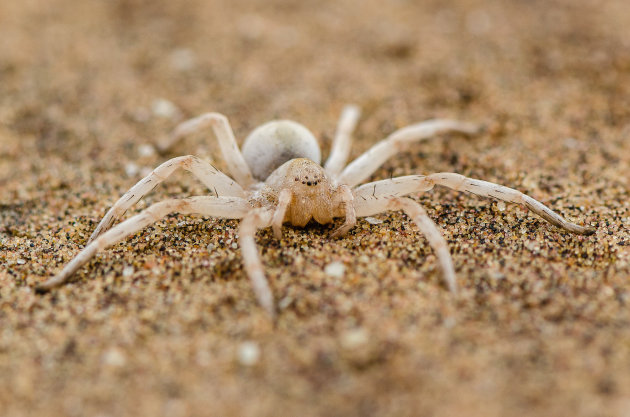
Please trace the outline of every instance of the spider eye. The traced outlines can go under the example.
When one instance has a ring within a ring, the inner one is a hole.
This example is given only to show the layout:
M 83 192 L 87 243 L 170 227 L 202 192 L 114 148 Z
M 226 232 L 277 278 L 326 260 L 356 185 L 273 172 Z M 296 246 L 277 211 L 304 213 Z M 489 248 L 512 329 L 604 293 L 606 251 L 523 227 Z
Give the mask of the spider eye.
M 299 178 L 297 177 L 295 177 L 295 181 L 299 181 Z

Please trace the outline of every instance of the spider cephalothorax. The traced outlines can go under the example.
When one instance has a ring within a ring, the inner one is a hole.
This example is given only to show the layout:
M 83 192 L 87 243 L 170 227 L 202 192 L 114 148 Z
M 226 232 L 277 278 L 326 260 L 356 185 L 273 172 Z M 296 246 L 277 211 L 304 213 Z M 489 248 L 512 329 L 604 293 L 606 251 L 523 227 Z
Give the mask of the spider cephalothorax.
M 343 188 L 332 184 L 322 167 L 307 158 L 297 158 L 286 162 L 273 172 L 262 187 L 261 192 L 262 196 L 268 196 L 278 201 L 278 216 L 281 216 L 280 211 L 285 204 L 286 206 L 282 223 L 289 223 L 294 226 L 303 227 L 312 219 L 321 224 L 326 224 L 332 222 L 333 218 L 343 216 L 341 208 Z
M 315 137 L 303 126 L 293 121 L 272 121 L 257 128 L 245 139 L 242 155 L 226 117 L 216 113 L 208 113 L 180 124 L 162 148 L 167 149 L 184 135 L 207 126 L 212 126 L 231 177 L 223 174 L 207 162 L 193 156 L 183 156 L 167 160 L 135 185 L 117 201 L 97 226 L 84 249 L 57 275 L 39 286 L 39 290 L 47 290 L 63 283 L 98 251 L 119 241 L 171 213 L 198 214 L 216 217 L 242 219 L 239 229 L 239 238 L 245 269 L 251 281 L 258 301 L 273 318 L 275 311 L 273 297 L 267 281 L 255 242 L 255 234 L 258 229 L 271 226 L 276 237 L 281 238 L 282 224 L 287 223 L 303 228 L 311 219 L 324 225 L 340 217 L 346 219 L 331 237 L 343 236 L 356 224 L 356 219 L 390 210 L 403 210 L 416 224 L 435 251 L 449 289 L 456 293 L 457 284 L 450 254 L 441 233 L 420 204 L 404 195 L 428 191 L 437 185 L 523 205 L 552 224 L 577 234 L 592 234 L 596 229 L 572 224 L 538 201 L 516 190 L 504 186 L 451 173 L 406 176 L 357 185 L 371 175 L 389 158 L 402 150 L 404 144 L 419 141 L 443 132 L 454 132 L 469 135 L 478 132 L 476 125 L 443 119 L 430 120 L 397 130 L 346 166 L 351 144 L 351 134 L 358 120 L 359 112 L 356 106 L 347 106 L 342 113 L 329 158 L 324 166 L 320 165 L 321 153 Z M 140 213 L 114 226 L 127 210 L 180 167 L 190 172 L 209 188 L 211 195 L 168 200 L 154 204 Z

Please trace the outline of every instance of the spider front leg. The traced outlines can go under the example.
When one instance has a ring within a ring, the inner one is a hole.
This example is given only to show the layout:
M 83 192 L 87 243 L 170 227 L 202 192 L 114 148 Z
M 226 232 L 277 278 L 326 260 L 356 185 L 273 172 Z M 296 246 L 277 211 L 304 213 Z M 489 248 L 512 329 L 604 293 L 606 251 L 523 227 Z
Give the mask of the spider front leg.
M 405 127 L 398 130 L 391 134 L 385 139 L 376 144 L 349 164 L 341 173 L 337 178 L 338 183 L 342 183 L 352 187 L 358 184 L 373 173 L 384 163 L 391 157 L 402 150 L 405 144 L 416 142 L 426 139 L 441 133 L 455 132 L 467 135 L 472 135 L 477 133 L 481 129 L 477 125 L 446 119 L 434 119 Z
M 448 187 L 458 191 L 466 191 L 479 196 L 486 197 L 490 197 L 508 202 L 522 204 L 531 211 L 537 214 L 550 223 L 558 227 L 577 234 L 588 235 L 594 234 L 597 228 L 580 226 L 566 220 L 561 216 L 540 202 L 529 196 L 514 189 L 494 183 L 475 179 L 468 178 L 462 175 L 454 173 L 437 173 L 426 176 L 426 180 L 432 183 Z
M 237 181 L 242 186 L 246 188 L 255 182 L 250 169 L 243 157 L 239 149 L 232 129 L 226 116 L 218 113 L 206 113 L 181 123 L 173 130 L 168 140 L 158 146 L 159 150 L 163 152 L 167 151 L 178 141 L 183 137 L 187 135 L 200 130 L 209 126 L 212 127 L 219 144 L 224 160 L 228 167 L 229 172 Z
M 171 213 L 177 212 L 183 214 L 200 214 L 214 217 L 231 218 L 242 218 L 251 209 L 249 204 L 245 199 L 229 197 L 215 197 L 202 196 L 183 199 L 172 199 L 157 203 L 138 214 L 117 225 L 91 242 L 69 263 L 63 269 L 58 275 L 37 286 L 37 291 L 46 291 L 63 284 L 84 264 L 98 252 L 122 240 Z
M 170 159 L 159 166 L 147 176 L 141 180 L 122 196 L 111 208 L 103 218 L 94 231 L 88 241 L 90 243 L 114 224 L 132 206 L 178 169 L 184 169 L 190 172 L 205 185 L 218 196 L 244 197 L 245 193 L 240 185 L 230 178 L 216 169 L 211 164 L 191 155 Z
M 437 173 L 426 176 L 422 175 L 414 175 L 373 182 L 357 187 L 354 191 L 355 199 L 363 204 L 357 206 L 357 212 L 361 213 L 362 205 L 369 205 L 371 200 L 379 200 L 402 196 L 413 193 L 430 191 L 436 184 L 460 191 L 465 191 L 483 197 L 489 197 L 507 202 L 521 204 L 552 224 L 573 233 L 587 235 L 595 233 L 596 228 L 580 226 L 570 222 L 537 200 L 517 190 L 494 183 L 470 178 L 454 173 Z
M 259 208 L 250 211 L 246 214 L 241 223 L 239 229 L 239 244 L 241 248 L 245 270 L 250 280 L 257 299 L 260 304 L 274 321 L 275 317 L 275 309 L 273 296 L 267 280 L 264 273 L 264 270 L 255 241 L 255 236 L 258 229 L 267 227 L 272 223 L 273 211 Z
M 355 204 L 357 215 L 362 217 L 374 215 L 383 212 L 393 210 L 403 210 L 412 220 L 416 224 L 420 231 L 426 238 L 430 246 L 435 252 L 443 274 L 443 277 L 450 291 L 456 293 L 458 289 L 452 259 L 445 240 L 436 224 L 430 218 L 423 207 L 417 202 L 408 198 L 404 198 L 388 196 L 387 197 L 367 199 L 359 198 Z

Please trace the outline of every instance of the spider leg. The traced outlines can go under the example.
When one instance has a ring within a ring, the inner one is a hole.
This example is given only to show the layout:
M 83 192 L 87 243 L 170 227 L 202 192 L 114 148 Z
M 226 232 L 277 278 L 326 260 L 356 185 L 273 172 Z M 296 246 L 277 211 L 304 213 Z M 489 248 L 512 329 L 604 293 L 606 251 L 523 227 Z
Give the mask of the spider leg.
M 245 193 L 240 185 L 207 162 L 190 155 L 170 159 L 159 166 L 147 176 L 138 182 L 113 205 L 97 226 L 88 241 L 90 243 L 114 224 L 132 206 L 178 169 L 184 169 L 190 172 L 218 196 L 245 197 Z
M 228 167 L 229 172 L 241 186 L 247 187 L 255 182 L 252 175 L 249 167 L 245 161 L 238 146 L 232 129 L 226 116 L 218 113 L 206 113 L 178 124 L 167 140 L 158 146 L 159 150 L 163 152 L 169 150 L 178 141 L 184 136 L 200 130 L 209 126 L 212 127 L 219 144 L 224 160 Z
M 426 176 L 422 175 L 412 175 L 408 176 L 395 177 L 390 179 L 377 181 L 364 184 L 357 187 L 353 190 L 356 202 L 357 216 L 367 216 L 371 214 L 363 214 L 363 207 L 369 207 L 369 201 L 374 200 L 381 200 L 396 197 L 401 197 L 409 194 L 430 191 L 434 186 L 434 184 L 426 180 Z
M 272 221 L 271 223 L 275 239 L 282 239 L 282 226 L 284 222 L 286 211 L 291 201 L 292 197 L 292 192 L 288 189 L 283 189 L 280 193 L 278 197 L 278 204 L 273 214 Z
M 265 276 L 263 267 L 256 244 L 255 239 L 256 231 L 261 228 L 267 227 L 272 223 L 273 211 L 259 208 L 250 211 L 246 214 L 241 222 L 239 229 L 239 242 L 241 249 L 245 269 L 252 284 L 253 289 L 257 299 L 260 304 L 266 311 L 273 320 L 275 317 L 275 312 L 273 296 L 267 280 Z
M 368 216 L 391 210 L 403 210 L 413 221 L 418 227 L 421 232 L 426 238 L 432 248 L 435 252 L 443 274 L 444 279 L 451 292 L 456 293 L 458 289 L 455 274 L 452 259 L 445 240 L 438 227 L 428 215 L 423 207 L 417 202 L 408 198 L 381 196 L 383 197 L 366 200 L 362 200 L 358 204 L 357 213 L 361 216 Z
M 117 225 L 91 242 L 69 263 L 63 269 L 59 274 L 36 287 L 38 291 L 46 291 L 63 284 L 84 264 L 98 252 L 122 240 L 171 213 L 177 212 L 183 214 L 200 214 L 214 217 L 231 218 L 242 218 L 251 208 L 246 200 L 234 197 L 218 197 L 201 196 L 182 199 L 172 199 L 154 204 L 145 210 Z
M 357 216 L 367 216 L 370 211 L 369 207 L 372 200 L 381 200 L 413 193 L 429 191 L 436 185 L 444 186 L 459 191 L 465 191 L 483 197 L 488 197 L 508 202 L 520 204 L 537 214 L 552 224 L 573 233 L 585 235 L 593 234 L 597 230 L 593 227 L 585 227 L 569 222 L 546 206 L 533 198 L 514 189 L 494 183 L 470 178 L 454 173 L 437 173 L 426 176 L 418 175 L 401 177 L 365 184 L 354 189 Z
M 434 119 L 408 126 L 400 129 L 391 134 L 385 139 L 376 144 L 345 167 L 341 173 L 337 177 L 338 182 L 352 187 L 358 184 L 367 178 L 391 157 L 402 150 L 406 144 L 420 141 L 441 133 L 454 132 L 470 135 L 477 133 L 480 129 L 477 125 L 446 119 Z
M 340 237 L 344 235 L 351 229 L 356 225 L 356 213 L 354 203 L 354 196 L 350 188 L 345 185 L 341 185 L 338 189 L 341 194 L 341 202 L 344 206 L 345 214 L 345 220 L 343 224 L 332 233 L 331 237 L 336 238 Z
M 537 214 L 550 223 L 556 226 L 577 234 L 589 235 L 595 233 L 595 227 L 585 227 L 569 222 L 546 206 L 533 198 L 514 189 L 490 182 L 468 178 L 462 175 L 454 173 L 436 173 L 426 176 L 427 180 L 436 184 L 448 187 L 458 191 L 466 191 L 479 196 L 486 197 L 490 197 L 508 202 L 518 203 L 523 205 L 533 212 Z
M 333 142 L 330 155 L 324 166 L 325 171 L 330 177 L 334 177 L 338 175 L 346 164 L 349 156 L 352 140 L 352 134 L 357 124 L 360 114 L 360 110 L 358 106 L 354 105 L 346 105 L 343 109 L 339 120 L 336 133 Z

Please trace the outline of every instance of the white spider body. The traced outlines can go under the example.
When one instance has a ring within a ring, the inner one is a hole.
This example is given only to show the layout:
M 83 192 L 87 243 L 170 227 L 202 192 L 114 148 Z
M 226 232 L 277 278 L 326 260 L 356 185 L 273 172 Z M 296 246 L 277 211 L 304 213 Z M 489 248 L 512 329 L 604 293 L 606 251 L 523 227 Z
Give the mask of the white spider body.
M 441 232 L 419 203 L 403 196 L 428 191 L 437 185 L 522 205 L 551 223 L 570 232 L 589 235 L 596 229 L 572 224 L 541 203 L 518 191 L 501 185 L 465 177 L 455 173 L 440 173 L 399 177 L 358 185 L 407 144 L 429 138 L 439 133 L 452 132 L 470 135 L 478 131 L 477 126 L 451 120 L 431 120 L 401 128 L 346 165 L 350 153 L 351 135 L 360 114 L 356 106 L 346 106 L 341 116 L 330 155 L 324 166 L 320 166 L 321 154 L 315 137 L 302 125 L 289 121 L 272 121 L 254 130 L 246 140 L 241 154 L 226 116 L 215 113 L 208 113 L 180 124 L 162 149 L 167 149 L 183 136 L 207 126 L 212 126 L 231 177 L 222 173 L 207 162 L 193 156 L 182 156 L 166 161 L 126 192 L 110 209 L 94 231 L 85 248 L 56 276 L 37 286 L 43 292 L 63 283 L 100 250 L 118 242 L 171 213 L 198 214 L 215 217 L 242 219 L 239 228 L 239 240 L 245 269 L 261 306 L 273 317 L 275 313 L 274 302 L 255 241 L 257 229 L 271 226 L 276 237 L 280 239 L 283 223 L 303 227 L 311 220 L 324 224 L 331 223 L 335 217 L 344 217 L 344 223 L 333 232 L 332 237 L 344 236 L 356 223 L 357 219 L 390 210 L 403 210 L 417 226 L 435 252 L 446 282 L 452 293 L 458 290 L 451 256 Z M 177 169 L 187 170 L 209 188 L 211 195 L 168 200 L 156 203 L 138 214 L 116 225 L 125 212 Z
M 282 223 L 289 223 L 294 226 L 303 227 L 312 219 L 321 224 L 331 223 L 334 217 L 340 217 L 344 214 L 336 187 L 334 187 L 321 166 L 321 151 L 315 136 L 304 126 L 296 122 L 288 120 L 278 120 L 263 124 L 250 133 L 244 142 L 242 149 L 243 156 L 254 177 L 265 182 L 253 185 L 259 192 L 253 193 L 251 201 L 253 206 L 272 208 L 276 207 L 283 190 L 291 195 Z

